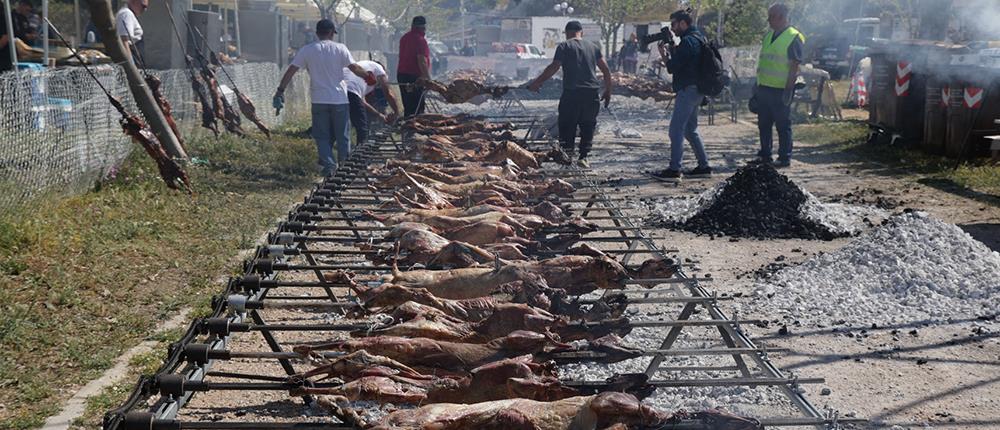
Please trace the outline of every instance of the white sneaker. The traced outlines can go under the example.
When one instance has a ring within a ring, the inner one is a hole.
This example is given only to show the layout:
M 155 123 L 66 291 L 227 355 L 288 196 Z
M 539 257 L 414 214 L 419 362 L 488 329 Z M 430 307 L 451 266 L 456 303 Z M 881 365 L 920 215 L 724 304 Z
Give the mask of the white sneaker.
M 577 164 L 578 167 L 583 168 L 590 168 L 590 164 L 589 163 L 586 159 L 582 158 L 580 159 L 578 159 Z

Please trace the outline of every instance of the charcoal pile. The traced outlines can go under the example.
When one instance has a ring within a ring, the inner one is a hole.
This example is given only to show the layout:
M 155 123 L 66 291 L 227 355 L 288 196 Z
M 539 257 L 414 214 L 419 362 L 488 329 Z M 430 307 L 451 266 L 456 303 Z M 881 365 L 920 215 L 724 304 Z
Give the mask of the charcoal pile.
M 665 211 L 661 211 L 655 224 L 708 235 L 763 239 L 787 239 L 791 238 L 829 240 L 850 235 L 857 232 L 832 223 L 822 221 L 826 218 L 837 218 L 826 213 L 816 214 L 827 207 L 817 203 L 814 198 L 768 164 L 752 162 L 746 165 L 714 189 L 693 200 L 677 204 Z

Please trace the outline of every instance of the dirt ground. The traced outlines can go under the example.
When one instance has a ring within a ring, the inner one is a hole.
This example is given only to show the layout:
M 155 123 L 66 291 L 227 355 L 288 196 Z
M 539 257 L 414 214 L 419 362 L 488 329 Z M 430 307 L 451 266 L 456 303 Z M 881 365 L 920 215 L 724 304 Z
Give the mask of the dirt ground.
M 994 325 L 973 331 L 973 322 L 959 321 L 926 327 L 802 327 L 791 325 L 787 334 L 779 334 L 780 320 L 764 328 L 752 325 L 743 327 L 759 345 L 786 350 L 769 355 L 778 367 L 800 377 L 825 377 L 825 384 L 803 386 L 806 394 L 815 406 L 836 411 L 842 416 L 865 417 L 884 427 L 921 428 L 1000 428 L 996 411 L 1000 409 L 1000 328 Z M 591 163 L 593 172 L 632 200 L 631 215 L 645 218 L 649 213 L 642 201 L 694 195 L 725 179 L 756 152 L 756 126 L 717 117 L 714 125 L 703 124 L 701 131 L 716 172 L 712 179 L 685 181 L 678 185 L 668 185 L 652 180 L 642 172 L 663 168 L 668 163 L 664 107 L 644 112 L 622 109 L 617 115 L 645 136 L 639 139 L 618 139 L 611 133 L 616 121 L 604 115 Z M 897 211 L 907 207 L 925 210 L 939 218 L 957 224 L 994 249 L 1000 249 L 1000 207 L 912 182 L 912 178 L 896 175 L 890 169 L 842 154 L 831 154 L 807 143 L 798 143 L 792 167 L 782 171 L 823 201 L 839 201 L 878 205 Z M 780 258 L 792 265 L 818 253 L 834 250 L 851 241 L 760 240 L 713 238 L 651 227 L 648 231 L 663 247 L 677 249 L 679 257 L 693 261 L 689 274 L 714 278 L 705 288 L 721 295 L 739 295 L 749 292 L 754 277 L 746 275 Z M 183 419 L 265 421 L 302 420 L 307 415 L 318 421 L 328 421 L 327 413 L 317 408 L 304 408 L 286 392 L 240 393 L 215 391 L 197 395 L 182 414 Z M 319 323 L 339 320 L 332 312 L 263 311 L 268 323 Z M 215 370 L 281 376 L 284 372 L 272 361 L 238 359 L 220 364 Z M 261 337 L 253 333 L 236 335 L 228 346 L 233 351 L 261 351 L 268 350 Z M 284 346 L 330 338 L 313 333 L 283 332 L 277 335 Z M 743 319 L 773 320 L 764 312 L 738 316 Z M 551 104 L 531 103 L 536 113 L 553 108 Z M 701 342 L 695 337 L 682 337 L 679 346 Z M 307 292 L 294 287 L 275 294 L 303 294 Z M 658 313 L 670 317 L 677 309 L 657 309 Z M 311 274 L 307 273 L 288 279 L 310 280 Z M 688 148 L 687 159 L 693 165 L 693 156 Z M 296 368 L 309 368 L 298 361 Z
M 997 411 L 1000 406 L 1000 328 L 995 323 L 979 328 L 968 321 L 954 321 L 927 327 L 789 327 L 790 334 L 778 335 L 780 323 L 764 328 L 752 326 L 747 329 L 753 339 L 770 347 L 786 348 L 790 351 L 770 355 L 777 366 L 802 377 L 823 377 L 826 384 L 805 386 L 807 395 L 817 407 L 829 406 L 844 415 L 865 417 L 884 426 L 899 425 L 904 428 L 1000 428 Z M 915 178 L 846 153 L 830 153 L 810 143 L 796 142 L 792 167 L 781 171 L 822 200 L 875 205 L 898 211 L 904 208 L 918 209 L 957 225 L 994 250 L 1000 250 L 1000 200 L 990 197 L 974 199 L 914 182 Z M 636 172 L 665 168 L 669 159 L 665 121 L 628 122 L 644 134 L 642 139 L 619 140 L 609 133 L 614 121 L 604 120 L 591 165 L 597 173 L 616 179 L 623 192 L 645 200 L 696 195 L 728 177 L 740 164 L 756 155 L 757 131 L 750 115 L 733 124 L 728 117 L 700 127 L 715 174 L 711 179 L 687 180 L 678 185 L 660 183 Z M 682 256 L 698 261 L 694 274 L 711 274 L 715 280 L 705 287 L 720 294 L 749 293 L 754 277 L 745 275 L 781 258 L 787 264 L 798 263 L 817 253 L 837 249 L 849 242 L 850 238 L 831 241 L 715 239 L 684 232 L 650 228 L 650 232 L 667 246 L 679 249 Z M 693 152 L 686 146 L 685 157 L 687 169 L 695 166 Z M 740 315 L 744 318 L 769 319 L 768 315 Z M 639 209 L 638 216 L 649 214 Z

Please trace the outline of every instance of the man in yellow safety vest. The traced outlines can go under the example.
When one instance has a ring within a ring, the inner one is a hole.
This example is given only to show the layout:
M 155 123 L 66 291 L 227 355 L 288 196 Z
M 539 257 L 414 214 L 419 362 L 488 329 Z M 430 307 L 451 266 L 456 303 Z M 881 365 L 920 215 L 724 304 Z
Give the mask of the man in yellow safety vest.
M 771 163 L 773 142 L 772 126 L 777 129 L 779 144 L 777 161 L 775 167 L 788 167 L 791 161 L 792 145 L 792 135 L 790 115 L 790 106 L 794 90 L 794 86 L 803 54 L 804 35 L 789 25 L 789 7 L 783 3 L 775 3 L 768 8 L 768 22 L 771 29 L 763 38 L 758 65 L 757 84 L 755 96 L 761 147 L 758 155 L 763 162 Z

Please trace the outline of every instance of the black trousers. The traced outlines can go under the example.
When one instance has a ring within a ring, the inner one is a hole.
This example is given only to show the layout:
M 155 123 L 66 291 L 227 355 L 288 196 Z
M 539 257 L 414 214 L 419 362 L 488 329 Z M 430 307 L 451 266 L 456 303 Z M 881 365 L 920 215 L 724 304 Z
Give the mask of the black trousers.
M 360 97 L 354 93 L 348 92 L 349 105 L 350 121 L 356 132 L 356 143 L 359 144 L 366 142 L 369 132 L 369 119 L 365 108 Z
M 416 85 L 401 85 L 400 90 L 402 102 L 404 109 L 404 117 L 409 117 L 413 115 L 424 113 L 424 103 L 423 98 L 424 88 Z M 420 76 L 408 74 L 398 74 L 397 81 L 401 84 L 415 83 Z
M 599 89 L 583 88 L 564 89 L 558 106 L 558 122 L 561 144 L 564 150 L 573 151 L 578 128 L 580 137 L 579 146 L 579 158 L 585 158 L 589 153 L 592 146 L 596 125 L 596 121 L 600 108 Z

